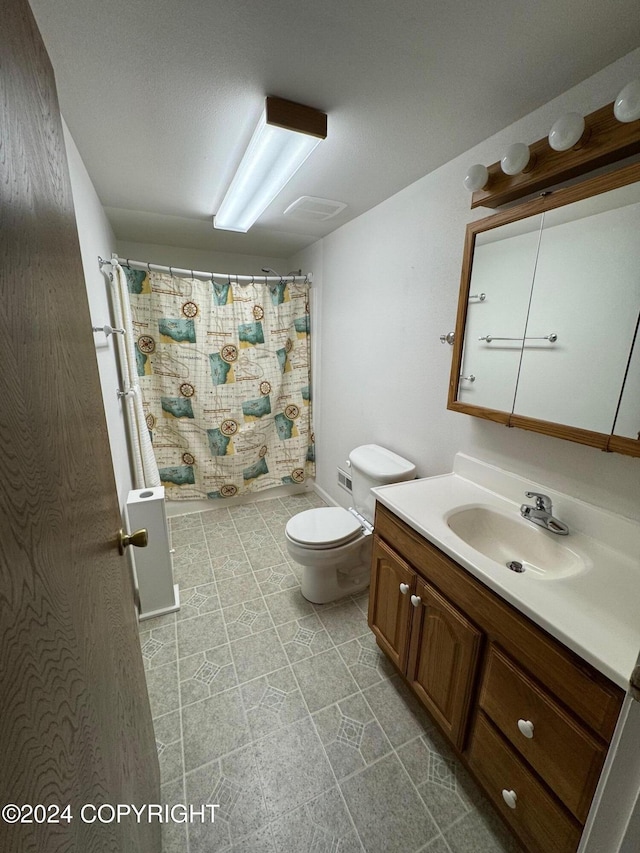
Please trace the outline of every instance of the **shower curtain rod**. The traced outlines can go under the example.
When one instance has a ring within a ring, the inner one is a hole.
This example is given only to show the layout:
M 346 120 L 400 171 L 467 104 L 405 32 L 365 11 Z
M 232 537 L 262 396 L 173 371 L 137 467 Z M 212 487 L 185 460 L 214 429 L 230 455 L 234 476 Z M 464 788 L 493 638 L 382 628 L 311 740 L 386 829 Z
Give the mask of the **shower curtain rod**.
M 312 274 L 298 275 L 273 276 L 265 275 L 245 275 L 199 271 L 168 266 L 122 258 L 114 254 L 110 260 L 106 260 L 98 256 L 99 266 L 116 263 L 139 269 L 146 269 L 150 272 L 152 271 L 165 272 L 171 275 L 188 276 L 209 279 L 219 278 L 237 282 L 253 283 L 257 280 L 266 282 L 273 281 L 283 282 L 290 281 L 294 284 L 296 280 L 312 284 Z

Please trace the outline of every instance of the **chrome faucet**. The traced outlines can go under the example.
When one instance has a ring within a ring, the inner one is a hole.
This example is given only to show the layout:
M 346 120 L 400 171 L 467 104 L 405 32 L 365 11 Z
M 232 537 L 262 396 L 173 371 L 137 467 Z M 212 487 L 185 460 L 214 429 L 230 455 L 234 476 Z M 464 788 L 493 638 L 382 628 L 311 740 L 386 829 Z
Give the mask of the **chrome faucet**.
M 522 517 L 558 535 L 567 535 L 569 532 L 567 525 L 555 518 L 552 514 L 552 501 L 548 496 L 540 493 L 530 491 L 526 491 L 524 495 L 528 498 L 535 498 L 535 505 L 521 504 L 520 511 Z

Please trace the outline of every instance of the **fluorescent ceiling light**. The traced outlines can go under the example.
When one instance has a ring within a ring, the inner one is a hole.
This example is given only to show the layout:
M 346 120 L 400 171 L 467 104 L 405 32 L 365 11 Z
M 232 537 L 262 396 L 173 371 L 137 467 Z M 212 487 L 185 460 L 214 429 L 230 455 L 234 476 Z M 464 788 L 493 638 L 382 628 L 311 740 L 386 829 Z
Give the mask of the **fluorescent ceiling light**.
M 267 97 L 264 111 L 234 177 L 213 221 L 214 228 L 245 233 L 280 192 L 322 139 L 326 138 L 327 116 L 318 110 L 278 98 Z

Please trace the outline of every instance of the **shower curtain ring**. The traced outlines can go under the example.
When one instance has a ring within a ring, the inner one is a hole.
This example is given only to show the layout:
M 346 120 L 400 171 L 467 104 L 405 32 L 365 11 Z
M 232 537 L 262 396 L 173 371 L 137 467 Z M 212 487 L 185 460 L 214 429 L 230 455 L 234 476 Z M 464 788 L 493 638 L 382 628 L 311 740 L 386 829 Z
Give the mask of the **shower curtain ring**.
M 173 273 L 172 268 L 173 267 L 169 266 L 170 276 L 173 277 Z
M 151 271 L 150 266 L 150 262 L 148 262 L 147 265 L 148 270 L 148 274 L 150 274 Z

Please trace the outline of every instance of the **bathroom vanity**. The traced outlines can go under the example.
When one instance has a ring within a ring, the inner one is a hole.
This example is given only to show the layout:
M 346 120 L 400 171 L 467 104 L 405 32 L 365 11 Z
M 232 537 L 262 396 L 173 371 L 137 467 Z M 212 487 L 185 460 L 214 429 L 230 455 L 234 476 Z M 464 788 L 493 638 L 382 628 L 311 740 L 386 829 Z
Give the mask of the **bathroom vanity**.
M 640 640 L 628 599 L 640 576 L 632 558 L 578 532 L 560 538 L 519 518 L 518 505 L 503 495 L 521 488 L 516 478 L 463 457 L 456 462 L 465 472 L 501 480 L 502 495 L 456 473 L 378 489 L 372 564 L 369 623 L 381 649 L 391 659 L 448 738 L 518 838 L 531 853 L 573 853 L 577 848 L 619 715 Z M 600 512 L 591 506 L 556 502 L 558 516 L 561 506 L 575 525 L 579 515 Z M 514 574 L 500 558 L 503 545 L 507 556 L 519 557 L 526 571 Z M 622 540 L 630 543 L 637 532 L 634 523 L 624 519 Z M 585 520 L 597 532 L 610 526 L 606 517 Z M 607 569 L 618 572 L 615 585 L 607 581 Z M 472 524 L 458 525 L 459 518 L 472 518 Z M 512 553 L 521 541 L 524 554 Z

